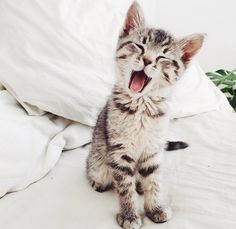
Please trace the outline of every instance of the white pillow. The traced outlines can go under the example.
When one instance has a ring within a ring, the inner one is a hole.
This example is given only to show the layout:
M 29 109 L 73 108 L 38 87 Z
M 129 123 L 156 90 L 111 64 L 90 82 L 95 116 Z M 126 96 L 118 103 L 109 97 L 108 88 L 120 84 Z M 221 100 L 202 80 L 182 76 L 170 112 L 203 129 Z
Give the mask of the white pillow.
M 198 63 L 194 59 L 184 74 L 178 82 L 178 83 L 173 86 L 170 100 L 169 104 L 170 110 L 170 116 L 173 118 L 178 118 L 183 117 L 190 116 L 201 113 L 214 110 L 222 110 L 230 112 L 233 110 L 224 94 L 222 93 L 206 75 L 200 67 Z
M 43 0 L 37 1 L 27 0 L 19 2 L 18 0 L 1 0 L 0 15 L 0 29 L 1 33 L 0 40 L 0 81 L 17 99 L 31 115 L 41 114 L 46 111 L 89 125 L 94 125 L 99 111 L 104 104 L 111 90 L 114 79 L 114 65 L 113 61 L 118 35 L 123 23 L 127 9 L 132 1 L 128 0 L 113 1 L 109 0 Z M 213 84 L 206 80 L 202 79 L 207 77 L 194 67 L 182 81 L 182 85 L 189 85 L 194 89 L 198 88 L 195 94 L 189 95 L 189 91 L 183 86 L 176 89 L 172 117 L 179 117 L 219 108 L 218 100 L 226 102 L 220 92 L 216 90 Z M 195 80 L 191 78 L 191 71 L 194 72 Z M 200 85 L 197 79 L 198 74 L 201 78 Z M 201 100 L 201 105 L 195 102 Z
M 0 15 L 0 29 L 1 33 L 0 40 L 0 81 L 18 100 L 30 114 L 42 114 L 41 110 L 50 112 L 89 125 L 93 125 L 99 110 L 104 104 L 109 93 L 114 80 L 114 56 L 118 35 L 123 23 L 126 12 L 131 2 L 126 0 L 113 1 L 109 0 L 42 0 L 38 1 L 26 0 L 19 2 L 19 0 L 1 0 Z

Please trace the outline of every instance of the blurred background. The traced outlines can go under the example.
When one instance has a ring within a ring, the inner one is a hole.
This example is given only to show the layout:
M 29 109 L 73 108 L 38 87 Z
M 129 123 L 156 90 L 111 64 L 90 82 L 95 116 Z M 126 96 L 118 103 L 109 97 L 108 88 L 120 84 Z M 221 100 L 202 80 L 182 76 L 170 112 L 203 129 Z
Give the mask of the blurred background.
M 236 69 L 236 0 L 179 0 L 175 1 L 171 0 L 137 0 L 142 5 L 147 23 L 154 26 L 158 26 L 169 31 L 177 36 L 182 36 L 197 32 L 202 32 L 208 34 L 203 48 L 199 54 L 198 59 L 204 71 L 213 71 L 221 68 L 231 70 Z M 142 3 L 149 1 L 150 5 Z M 159 5 L 158 9 L 155 7 Z

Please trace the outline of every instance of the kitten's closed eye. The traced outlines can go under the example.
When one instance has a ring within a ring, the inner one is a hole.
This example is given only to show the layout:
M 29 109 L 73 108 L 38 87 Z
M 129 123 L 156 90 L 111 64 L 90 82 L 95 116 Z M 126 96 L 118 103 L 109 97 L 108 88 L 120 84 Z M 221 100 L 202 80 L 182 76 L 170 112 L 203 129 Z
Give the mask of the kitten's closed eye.
M 135 53 L 140 53 L 138 54 L 143 55 L 145 51 L 144 47 L 141 45 L 137 43 L 133 43 L 135 42 L 131 43 L 127 46 L 127 48 L 128 50 Z
M 145 51 L 144 47 L 143 46 L 143 45 L 130 41 L 127 41 L 119 46 L 118 51 L 124 48 L 126 48 L 130 51 L 134 52 L 138 52 L 137 51 L 141 53 L 141 55 L 143 55 Z
M 143 55 L 145 51 L 144 47 L 142 45 L 135 43 L 134 43 L 141 51 L 141 55 Z
M 156 62 L 157 62 L 162 59 L 168 59 L 164 56 L 159 56 L 156 58 Z

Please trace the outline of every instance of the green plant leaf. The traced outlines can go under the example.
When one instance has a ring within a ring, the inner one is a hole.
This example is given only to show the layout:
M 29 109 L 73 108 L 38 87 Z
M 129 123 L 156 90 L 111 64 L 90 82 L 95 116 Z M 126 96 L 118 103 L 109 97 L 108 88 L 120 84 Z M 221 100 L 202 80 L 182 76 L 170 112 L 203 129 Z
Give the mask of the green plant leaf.
M 224 93 L 232 107 L 236 110 L 236 69 L 232 71 L 227 70 L 223 69 L 220 69 L 214 72 L 207 72 L 206 74 L 219 89 Z
M 231 93 L 226 92 L 224 93 L 227 98 L 232 99 L 233 97 L 233 95 L 229 94 Z
M 230 73 L 229 72 L 229 71 L 222 69 L 220 69 L 216 71 L 217 73 L 224 76 Z
M 207 72 L 206 75 L 210 77 L 220 78 L 223 77 L 219 74 L 211 72 Z
M 230 80 L 227 79 L 222 82 L 222 83 L 226 85 L 231 86 L 235 85 L 235 82 L 234 82 Z
M 226 88 L 228 88 L 228 86 L 224 84 L 221 84 L 217 85 L 220 90 L 222 90 Z

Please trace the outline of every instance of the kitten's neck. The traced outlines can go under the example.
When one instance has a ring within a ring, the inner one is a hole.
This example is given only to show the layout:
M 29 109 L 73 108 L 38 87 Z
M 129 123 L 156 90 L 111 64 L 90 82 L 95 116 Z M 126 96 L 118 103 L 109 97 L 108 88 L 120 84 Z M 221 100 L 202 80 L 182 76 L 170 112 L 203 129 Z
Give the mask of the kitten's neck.
M 145 114 L 149 116 L 155 117 L 164 115 L 167 112 L 168 108 L 167 103 L 168 93 L 163 91 L 162 91 L 158 93 L 150 92 L 149 94 L 139 95 L 131 95 L 123 88 L 117 84 L 116 84 L 113 89 L 111 99 L 116 108 L 120 109 L 122 113 L 127 112 L 130 114 L 140 113 L 141 114 Z

